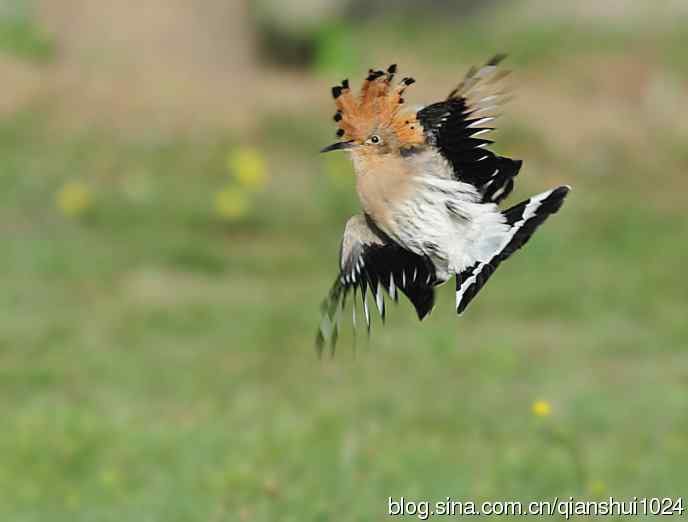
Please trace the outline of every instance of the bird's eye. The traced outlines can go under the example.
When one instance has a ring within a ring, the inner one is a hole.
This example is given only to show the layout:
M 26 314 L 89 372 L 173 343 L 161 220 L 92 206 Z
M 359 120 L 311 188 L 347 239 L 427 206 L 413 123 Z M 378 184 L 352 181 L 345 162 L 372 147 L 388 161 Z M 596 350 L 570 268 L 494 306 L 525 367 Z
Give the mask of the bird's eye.
M 377 145 L 382 143 L 382 139 L 377 135 L 373 135 L 368 139 L 366 143 L 370 144 Z

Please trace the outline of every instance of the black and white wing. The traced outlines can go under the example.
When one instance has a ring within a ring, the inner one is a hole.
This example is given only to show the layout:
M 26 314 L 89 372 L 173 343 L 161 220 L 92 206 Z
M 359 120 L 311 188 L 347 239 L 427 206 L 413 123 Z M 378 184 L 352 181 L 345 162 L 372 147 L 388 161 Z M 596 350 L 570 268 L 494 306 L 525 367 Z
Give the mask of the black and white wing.
M 363 315 L 369 332 L 371 321 L 368 299 L 369 294 L 383 321 L 385 317 L 385 294 L 397 302 L 399 291 L 408 297 L 415 308 L 419 318 L 424 319 L 431 311 L 434 305 L 434 286 L 438 283 L 434 267 L 428 258 L 418 255 L 403 248 L 388 237 L 366 215 L 356 215 L 348 220 L 346 225 L 340 253 L 340 272 L 327 297 L 321 305 L 321 320 L 316 339 L 316 348 L 320 354 L 328 341 L 333 352 L 336 344 L 340 319 L 349 293 L 353 293 L 352 308 L 354 328 L 356 327 L 356 293 L 360 292 Z
M 501 69 L 497 66 L 505 56 L 497 55 L 480 69 L 472 68 L 461 83 L 450 94 L 445 101 L 432 104 L 418 111 L 417 118 L 423 127 L 427 143 L 437 148 L 450 164 L 456 179 L 474 185 L 481 195 L 483 202 L 498 203 L 509 195 L 513 188 L 514 178 L 519 172 L 522 162 L 497 155 L 485 148 L 494 142 L 481 136 L 493 130 L 492 123 L 496 118 L 499 109 L 508 98 L 502 80 L 509 74 L 508 70 Z
M 570 190 L 570 186 L 561 186 L 534 196 L 502 212 L 508 229 L 499 246 L 489 259 L 477 260 L 456 275 L 456 312 L 461 315 L 472 300 L 495 271 L 501 263 L 526 244 L 537 229 L 549 216 L 558 212 Z

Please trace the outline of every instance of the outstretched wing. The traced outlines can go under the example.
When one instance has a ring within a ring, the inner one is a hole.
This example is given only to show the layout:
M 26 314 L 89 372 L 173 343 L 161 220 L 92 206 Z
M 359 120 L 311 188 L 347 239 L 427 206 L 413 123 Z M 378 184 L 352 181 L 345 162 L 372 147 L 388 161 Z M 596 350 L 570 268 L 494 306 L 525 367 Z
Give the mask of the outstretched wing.
M 368 331 L 370 330 L 370 312 L 368 302 L 369 292 L 384 322 L 385 314 L 385 294 L 397 301 L 399 291 L 408 297 L 421 320 L 431 311 L 434 305 L 434 287 L 437 283 L 434 267 L 429 259 L 404 249 L 388 237 L 366 215 L 356 215 L 347 222 L 341 247 L 340 260 L 340 272 L 321 308 L 322 312 L 320 325 L 316 338 L 316 347 L 320 354 L 328 341 L 333 352 L 336 343 L 340 318 L 349 292 L 353 292 L 353 322 L 356 327 L 356 292 L 360 291 L 363 313 Z
M 501 69 L 497 66 L 505 56 L 498 54 L 480 69 L 472 68 L 461 83 L 453 90 L 445 101 L 432 104 L 418 111 L 417 117 L 423 128 L 427 143 L 436 147 L 451 165 L 456 179 L 474 185 L 482 196 L 482 201 L 496 203 L 507 197 L 513 188 L 513 179 L 519 172 L 522 162 L 499 156 L 484 148 L 494 142 L 481 136 L 493 130 L 491 124 L 498 116 L 497 112 L 507 99 L 502 80 L 509 74 L 508 70 Z

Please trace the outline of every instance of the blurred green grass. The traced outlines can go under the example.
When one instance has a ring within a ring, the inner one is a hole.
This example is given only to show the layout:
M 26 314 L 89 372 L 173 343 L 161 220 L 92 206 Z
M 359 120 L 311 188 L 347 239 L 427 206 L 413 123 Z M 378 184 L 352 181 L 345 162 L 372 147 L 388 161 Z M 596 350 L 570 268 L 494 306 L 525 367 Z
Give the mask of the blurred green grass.
M 683 13 L 671 19 L 667 14 L 659 20 L 634 16 L 599 20 L 570 16 L 549 16 L 533 13 L 520 2 L 504 2 L 496 9 L 484 8 L 467 17 L 431 17 L 432 22 L 422 23 L 405 11 L 390 12 L 384 17 L 362 18 L 354 24 L 337 21 L 328 22 L 314 37 L 316 69 L 328 76 L 355 73 L 372 65 L 371 58 L 388 54 L 391 48 L 400 56 L 419 56 L 436 66 L 456 67 L 456 63 L 478 63 L 495 54 L 507 52 L 510 64 L 520 67 L 545 67 L 553 62 L 580 56 L 622 55 L 660 63 L 685 78 L 688 71 L 682 52 L 682 44 L 686 39 L 686 21 Z M 425 14 L 417 13 L 421 19 Z M 568 72 L 575 75 L 575 69 Z
M 384 330 L 376 322 L 370 342 L 360 333 L 355 342 L 346 327 L 335 360 L 317 360 L 312 347 L 320 301 L 335 275 L 339 234 L 357 204 L 345 159 L 322 159 L 316 153 L 333 130 L 324 117 L 267 115 L 252 140 L 265 156 L 272 181 L 243 219 L 230 224 L 214 214 L 213 197 L 227 183 L 226 154 L 247 138 L 238 135 L 127 137 L 106 131 L 63 134 L 54 130 L 41 111 L 27 110 L 0 122 L 0 227 L 1 233 L 0 405 L 4 414 L 0 442 L 0 520 L 188 520 L 325 521 L 385 519 L 386 497 L 527 500 L 572 495 L 582 498 L 680 495 L 688 485 L 688 354 L 687 294 L 681 265 L 688 256 L 686 208 L 672 203 L 671 195 L 684 190 L 687 161 L 680 137 L 669 130 L 650 152 L 636 150 L 621 137 L 603 136 L 589 155 L 560 150 L 551 137 L 527 122 L 506 124 L 496 147 L 527 159 L 513 201 L 565 181 L 575 187 L 563 211 L 546 224 L 524 251 L 502 266 L 462 319 L 454 317 L 452 288 L 442 288 L 435 313 L 420 326 L 408 306 L 392 307 Z M 54 201 L 62 186 L 78 181 L 90 189 L 93 206 L 77 219 L 62 214 Z M 551 416 L 533 417 L 531 405 L 536 399 L 552 403 Z M 524 63 L 525 73 L 541 73 L 538 61 Z
M 54 48 L 52 40 L 36 22 L 33 15 L 33 3 L 26 0 L 1 0 L 0 5 L 0 52 L 10 54 L 20 58 L 38 62 L 45 62 L 51 59 L 54 53 Z
M 618 195 L 618 178 L 593 182 L 571 165 L 561 175 L 576 186 L 564 211 L 549 223 L 523 253 L 503 267 L 462 320 L 452 315 L 452 292 L 445 288 L 434 316 L 420 327 L 406 306 L 392 310 L 387 329 L 375 328 L 370 346 L 360 337 L 354 359 L 347 334 L 334 361 L 317 361 L 311 347 L 319 301 L 334 274 L 339 229 L 356 204 L 322 205 L 336 191 L 314 153 L 322 135 L 313 131 L 292 154 L 293 168 L 280 172 L 280 152 L 267 150 L 275 179 L 260 206 L 270 210 L 231 227 L 213 216 L 211 196 L 223 176 L 224 153 L 233 141 L 127 143 L 110 136 L 57 138 L 30 117 L 4 123 L 0 129 L 3 255 L 0 259 L 4 307 L 0 340 L 5 429 L 0 437 L 3 450 L 0 514 L 7 519 L 115 520 L 145 512 L 171 520 L 220 518 L 242 511 L 257 520 L 303 520 L 363 520 L 383 510 L 386 495 L 479 498 L 538 498 L 550 495 L 588 495 L 590 484 L 600 480 L 613 495 L 678 495 L 686 485 L 686 353 L 685 289 L 681 275 L 687 224 L 676 213 L 638 204 L 643 192 Z M 62 216 L 53 205 L 53 194 L 63 182 L 87 178 L 96 192 L 93 212 L 77 222 Z M 531 419 L 530 403 L 540 397 L 552 402 L 555 413 L 548 419 Z M 549 438 L 549 424 L 581 448 L 579 457 Z M 525 168 L 520 194 L 547 187 L 547 180 L 529 176 Z M 142 200 L 128 198 L 127 186 L 133 179 L 148 185 Z M 301 177 L 297 194 L 282 190 Z M 576 473 L 580 459 L 585 481 Z

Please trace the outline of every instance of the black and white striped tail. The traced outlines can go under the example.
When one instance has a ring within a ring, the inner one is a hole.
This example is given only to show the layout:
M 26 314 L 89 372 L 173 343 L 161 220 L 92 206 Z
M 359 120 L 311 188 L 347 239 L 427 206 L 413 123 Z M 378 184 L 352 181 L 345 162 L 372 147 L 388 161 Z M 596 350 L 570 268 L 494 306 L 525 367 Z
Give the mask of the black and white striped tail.
M 507 224 L 511 226 L 500 248 L 494 256 L 487 262 L 476 262 L 456 275 L 456 301 L 457 313 L 461 314 L 500 264 L 528 241 L 536 229 L 546 220 L 548 216 L 557 212 L 563 203 L 564 199 L 570 190 L 570 186 L 562 186 L 532 197 L 527 200 L 516 205 L 503 212 Z

